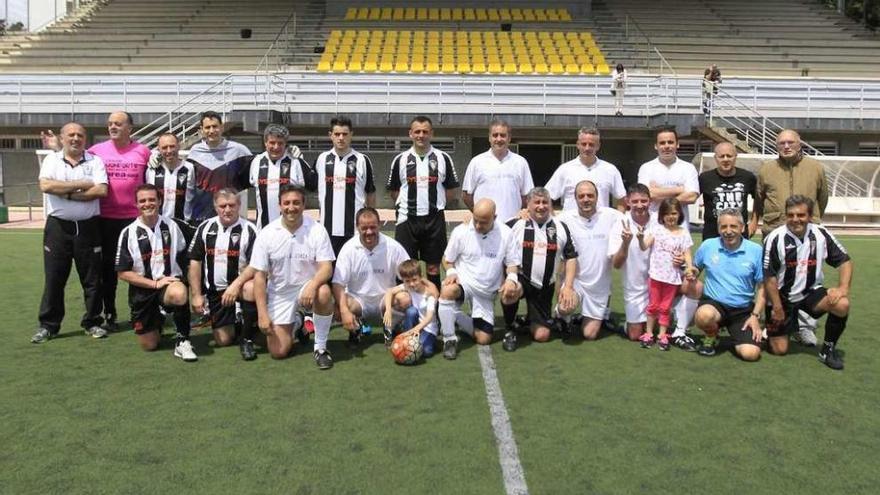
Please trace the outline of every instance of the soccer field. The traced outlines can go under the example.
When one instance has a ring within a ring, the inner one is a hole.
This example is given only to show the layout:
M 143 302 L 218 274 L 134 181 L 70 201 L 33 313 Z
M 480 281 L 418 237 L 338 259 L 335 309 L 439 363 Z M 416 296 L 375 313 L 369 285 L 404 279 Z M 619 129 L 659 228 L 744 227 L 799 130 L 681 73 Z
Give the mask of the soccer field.
M 129 327 L 101 341 L 88 338 L 77 326 L 83 307 L 74 270 L 67 291 L 67 313 L 61 337 L 41 345 L 31 344 L 42 286 L 41 231 L 0 231 L 0 289 L 7 303 L 0 307 L 0 377 L 0 493 L 276 493 L 317 494 L 504 493 L 519 485 L 534 493 L 877 494 L 880 472 L 876 467 L 880 446 L 880 337 L 873 326 L 880 318 L 880 308 L 870 287 L 880 279 L 880 268 L 872 255 L 880 240 L 868 237 L 843 237 L 856 265 L 849 322 L 840 344 L 847 368 L 837 373 L 817 362 L 815 349 L 793 345 L 789 357 L 764 355 L 758 363 L 741 363 L 728 350 L 710 359 L 673 349 L 665 353 L 609 336 L 594 342 L 532 344 L 525 338 L 515 353 L 505 353 L 498 342 L 482 352 L 465 340 L 456 362 L 437 356 L 414 368 L 395 365 L 384 349 L 379 331 L 357 356 L 347 350 L 345 332 L 334 328 L 329 346 L 337 365 L 331 371 L 319 372 L 309 352 L 300 350 L 288 360 L 274 361 L 263 351 L 255 362 L 242 362 L 237 347 L 213 349 L 209 331 L 199 330 L 192 339 L 200 360 L 190 364 L 173 358 L 169 342 L 156 353 L 141 352 Z M 488 399 L 485 375 L 482 360 L 493 358 L 504 404 Z M 495 434 L 507 425 L 513 433 L 498 446 Z M 119 308 L 127 308 L 124 289 L 119 289 Z M 621 307 L 618 291 L 612 305 L 616 313 Z M 831 285 L 837 280 L 834 272 L 826 268 Z

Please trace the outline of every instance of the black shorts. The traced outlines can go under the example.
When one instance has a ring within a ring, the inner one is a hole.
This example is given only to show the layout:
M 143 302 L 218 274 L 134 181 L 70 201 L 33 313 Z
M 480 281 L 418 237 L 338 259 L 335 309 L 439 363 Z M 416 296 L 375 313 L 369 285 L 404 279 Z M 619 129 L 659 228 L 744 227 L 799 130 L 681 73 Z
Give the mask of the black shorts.
M 340 251 L 345 243 L 353 237 L 337 236 L 332 236 L 331 234 L 330 239 L 332 248 L 336 257 L 338 257 Z
M 223 292 L 208 291 L 206 295 L 208 302 L 212 329 L 216 329 L 235 325 L 236 313 L 236 305 L 227 306 L 223 306 L 221 300 Z
M 720 302 L 709 298 L 703 297 L 699 301 L 698 307 L 704 305 L 709 305 L 715 308 L 721 316 L 719 323 L 719 327 L 725 327 L 733 339 L 736 345 L 745 344 L 755 344 L 751 329 L 743 329 L 747 320 L 749 319 L 754 308 L 754 304 L 741 308 L 734 308 L 727 306 Z
M 771 325 L 772 305 L 767 304 L 765 321 L 768 321 L 767 330 L 768 336 L 778 336 L 791 335 L 799 330 L 798 312 L 802 311 L 817 319 L 825 314 L 825 312 L 814 310 L 818 303 L 827 295 L 827 291 L 824 287 L 820 287 L 805 293 L 805 297 L 801 300 L 795 303 L 783 300 L 783 304 L 785 313 L 785 318 L 782 324 L 778 326 Z
M 142 335 L 154 331 L 161 331 L 165 318 L 160 309 L 166 290 L 168 286 L 158 289 L 143 288 L 129 285 L 129 304 L 131 311 L 131 321 L 135 334 Z
M 430 264 L 439 264 L 442 260 L 443 255 L 447 245 L 447 239 L 445 215 L 443 210 L 426 216 L 410 217 L 405 221 L 397 225 L 395 231 L 395 238 L 405 249 L 412 259 L 418 259 Z
M 523 294 L 521 298 L 526 300 L 527 308 L 527 318 L 531 323 L 549 327 L 552 317 L 552 310 L 553 298 L 555 290 L 555 283 L 542 288 L 536 288 L 531 284 L 529 279 L 522 274 L 519 274 L 518 279 L 523 288 Z

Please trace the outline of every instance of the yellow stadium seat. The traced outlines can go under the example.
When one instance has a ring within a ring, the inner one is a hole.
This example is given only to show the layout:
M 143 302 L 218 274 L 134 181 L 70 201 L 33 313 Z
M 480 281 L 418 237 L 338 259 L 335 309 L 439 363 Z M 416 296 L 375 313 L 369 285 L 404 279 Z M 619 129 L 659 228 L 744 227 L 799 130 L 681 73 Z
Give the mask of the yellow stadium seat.
M 547 74 L 549 71 L 547 64 L 543 62 L 537 62 L 534 66 L 534 72 L 538 74 Z
M 358 59 L 354 59 L 349 62 L 348 67 L 348 71 L 351 72 L 359 72 L 363 69 L 363 64 L 362 60 Z
M 347 66 L 347 61 L 345 60 L 339 60 L 337 59 L 333 64 L 332 68 L 333 72 L 343 72 L 346 70 Z
M 474 73 L 481 74 L 486 72 L 487 70 L 486 66 L 484 61 L 480 60 L 478 61 L 472 61 L 471 67 L 471 71 Z
M 379 72 L 388 73 L 393 72 L 394 68 L 393 62 L 389 60 L 381 60 L 379 66 Z
M 591 62 L 591 58 L 587 54 L 583 53 L 578 53 L 580 54 L 575 55 L 575 61 L 579 64 L 589 63 Z
M 559 17 L 557 11 L 554 9 L 546 9 L 546 16 L 549 22 L 557 22 L 559 21 Z
M 572 18 L 567 9 L 563 8 L 559 8 L 561 9 L 557 9 L 558 15 L 560 21 L 567 22 L 572 20 Z
M 549 72 L 554 75 L 563 74 L 565 73 L 565 69 L 563 65 L 560 63 L 551 63 L 549 68 Z
M 608 65 L 605 63 L 599 63 L 596 68 L 596 72 L 601 75 L 605 75 L 610 74 L 610 70 Z
M 500 74 L 502 71 L 502 67 L 500 63 L 494 62 L 490 62 L 487 68 L 487 72 L 491 74 Z
M 510 11 L 511 20 L 516 21 L 520 21 L 524 20 L 523 12 L 521 8 L 511 8 Z
M 396 61 L 394 65 L 394 72 L 407 72 L 409 69 L 409 61 L 405 58 L 399 57 Z
M 381 9 L 377 7 L 373 7 L 369 9 L 368 21 L 369 20 L 380 20 L 381 18 Z
M 423 8 L 417 8 L 416 15 L 416 19 L 420 21 L 428 20 L 428 10 L 429 9 L 421 7 Z
M 428 11 L 428 20 L 436 21 L 440 19 L 439 9 L 437 8 L 429 8 Z
M 498 14 L 501 21 L 511 21 L 512 19 L 511 13 L 509 8 L 499 8 L 498 10 Z
M 463 16 L 465 21 L 472 22 L 476 20 L 476 14 L 475 9 L 471 8 L 465 8 L 463 12 Z
M 593 46 L 595 47 L 590 47 L 587 52 L 589 54 L 592 56 L 597 56 L 602 54 L 601 50 L 597 47 Z
M 566 54 L 561 56 L 562 62 L 564 64 L 572 64 L 577 63 L 574 55 L 568 54 Z
M 444 21 L 448 21 L 452 20 L 452 13 L 451 9 L 447 8 L 443 8 L 441 9 L 440 10 L 440 20 Z
M 516 63 L 512 61 L 506 61 L 503 65 L 502 69 L 504 73 L 513 74 L 517 73 L 518 69 Z
M 404 19 L 405 13 L 405 9 L 401 7 L 397 7 L 393 8 L 392 16 L 392 20 L 397 21 L 401 21 Z
M 530 74 L 535 71 L 534 70 L 531 64 L 527 62 L 524 62 L 519 64 L 519 72 L 523 74 Z
M 535 20 L 539 22 L 544 22 L 548 21 L 548 18 L 545 9 L 534 9 L 534 12 Z
M 475 9 L 475 16 L 477 21 L 480 22 L 486 22 L 488 19 L 488 14 L 487 9 L 482 8 L 479 8 Z
M 415 61 L 415 59 L 411 61 L 410 66 L 409 68 L 410 72 L 416 73 L 420 73 L 424 72 L 425 68 L 424 65 L 424 61 L 420 59 Z
M 368 57 L 363 64 L 363 72 L 378 72 L 378 63 L 376 59 L 371 59 Z
M 573 62 L 571 63 L 566 63 L 565 65 L 565 69 L 567 73 L 572 74 L 576 74 L 580 72 L 580 68 L 579 64 Z
M 406 7 L 404 13 L 404 20 L 409 21 L 417 20 L 416 19 L 416 8 L 408 7 Z
M 393 10 L 394 9 L 390 8 L 385 7 L 387 8 L 381 8 L 380 16 L 380 20 L 387 21 L 392 20 L 392 14 Z
M 439 31 L 428 31 L 427 34 L 427 39 L 430 40 L 439 40 L 441 35 Z
M 352 21 L 356 19 L 357 15 L 358 9 L 353 7 L 347 9 L 344 19 L 346 21 Z
M 317 71 L 320 72 L 328 72 L 332 69 L 332 65 L 329 60 L 326 60 L 322 58 L 319 62 L 317 67 Z
M 428 60 L 425 68 L 426 72 L 431 73 L 438 73 L 440 70 L 440 66 L 438 61 L 434 60 Z
M 457 72 L 460 73 L 464 74 L 472 72 L 471 71 L 471 67 L 469 62 L 465 60 L 459 60 L 459 61 L 457 65 Z
M 362 21 L 363 20 L 367 20 L 369 16 L 369 8 L 364 7 L 360 8 L 359 8 L 357 13 L 356 20 Z
M 530 22 L 534 22 L 536 19 L 535 13 L 534 9 L 530 8 L 524 8 L 526 9 L 522 9 L 522 12 L 523 20 Z
M 499 15 L 498 9 L 490 8 L 491 9 L 486 9 L 488 21 L 495 22 L 502 20 L 501 19 Z
M 595 69 L 593 65 L 591 63 L 587 62 L 588 63 L 584 63 L 580 64 L 580 72 L 584 74 L 591 74 L 595 73 Z
M 457 67 L 455 62 L 444 61 L 441 66 L 440 72 L 446 74 L 453 74 L 457 72 Z

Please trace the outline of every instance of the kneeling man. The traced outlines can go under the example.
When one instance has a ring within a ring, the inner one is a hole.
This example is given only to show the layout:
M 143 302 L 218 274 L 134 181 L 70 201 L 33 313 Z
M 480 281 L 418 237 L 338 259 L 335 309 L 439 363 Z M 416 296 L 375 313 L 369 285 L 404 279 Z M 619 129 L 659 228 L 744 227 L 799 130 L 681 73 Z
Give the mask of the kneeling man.
M 458 338 L 455 334 L 456 322 L 462 331 L 472 336 L 478 344 L 487 345 L 491 343 L 494 329 L 494 303 L 496 294 L 500 294 L 502 304 L 510 304 L 518 300 L 522 293 L 522 287 L 518 281 L 518 268 L 520 264 L 520 250 L 509 227 L 496 221 L 495 205 L 492 200 L 484 198 L 475 203 L 472 221 L 456 227 L 451 234 L 444 256 L 446 276 L 441 286 L 438 315 L 444 340 L 444 358 L 456 359 Z M 461 311 L 461 304 L 467 300 L 471 307 L 471 317 L 467 318 Z
M 190 314 L 186 287 L 182 281 L 183 273 L 181 268 L 186 262 L 186 245 L 183 232 L 175 221 L 160 215 L 161 201 L 158 188 L 151 184 L 141 184 L 135 191 L 136 204 L 139 211 L 138 218 L 122 230 L 118 242 L 115 264 L 118 278 L 129 284 L 129 302 L 133 327 L 142 350 L 153 351 L 158 347 L 165 318 L 160 307 L 172 313 L 177 332 L 174 356 L 186 361 L 196 361 L 197 357 L 189 340 L 190 330 Z
M 735 353 L 746 362 L 759 360 L 762 331 L 759 319 L 765 303 L 763 283 L 762 250 L 760 245 L 744 238 L 744 223 L 739 209 L 729 208 L 718 213 L 716 219 L 720 236 L 705 240 L 698 249 L 694 258 L 694 267 L 705 272 L 702 295 L 695 317 L 695 323 L 706 335 L 698 349 L 699 355 L 714 356 L 718 332 L 721 327 L 726 327 L 735 344 Z

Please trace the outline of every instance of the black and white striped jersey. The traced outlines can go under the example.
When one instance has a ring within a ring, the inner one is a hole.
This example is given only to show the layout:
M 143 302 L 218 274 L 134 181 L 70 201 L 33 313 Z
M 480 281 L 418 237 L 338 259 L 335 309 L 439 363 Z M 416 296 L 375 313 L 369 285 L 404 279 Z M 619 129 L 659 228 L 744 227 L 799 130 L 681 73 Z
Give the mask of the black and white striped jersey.
M 448 154 L 432 147 L 424 157 L 419 157 L 413 148 L 399 154 L 393 159 L 386 188 L 391 191 L 400 191 L 396 203 L 398 224 L 404 221 L 410 216 L 424 216 L 446 209 L 446 190 L 459 188 L 460 184 L 452 160 Z
M 253 158 L 250 164 L 249 183 L 255 190 L 257 194 L 256 200 L 257 210 L 257 227 L 261 229 L 280 216 L 279 197 L 280 186 L 287 184 L 294 184 L 305 185 L 305 175 L 308 169 L 308 165 L 302 158 L 294 158 L 286 154 L 277 161 L 273 162 L 269 157 L 267 152 L 263 152 Z
M 529 279 L 532 286 L 538 289 L 551 286 L 555 282 L 559 260 L 577 258 L 578 254 L 575 250 L 568 227 L 563 222 L 550 218 L 542 226 L 530 218 L 528 219 L 513 219 L 507 222 L 512 231 L 514 238 L 522 247 L 521 274 Z
M 823 280 L 822 263 L 826 262 L 831 266 L 836 268 L 850 259 L 848 253 L 839 241 L 823 226 L 811 223 L 807 227 L 803 240 L 799 238 L 788 230 L 787 226 L 783 225 L 773 230 L 764 241 L 764 256 L 763 265 L 766 277 L 776 277 L 781 298 L 793 303 L 802 300 L 808 291 L 822 286 Z
M 339 157 L 334 150 L 322 152 L 315 161 L 314 172 L 317 176 L 317 187 L 321 218 L 321 222 L 331 236 L 352 237 L 355 233 L 355 213 L 365 205 L 366 195 L 376 191 L 372 164 L 368 156 L 351 149 L 344 157 Z
M 166 276 L 183 277 L 182 267 L 185 263 L 186 244 L 182 231 L 174 220 L 160 215 L 156 225 L 152 228 L 146 225 L 138 218 L 122 230 L 118 241 L 115 265 L 116 272 L 133 271 L 140 275 L 153 280 L 159 280 Z
M 202 280 L 205 291 L 220 292 L 226 289 L 228 284 L 232 282 L 247 265 L 250 258 L 257 231 L 254 225 L 243 218 L 239 218 L 235 223 L 228 227 L 224 227 L 220 221 L 219 217 L 213 217 L 200 224 L 189 246 L 189 259 L 202 263 Z
M 164 164 L 154 168 L 148 167 L 145 173 L 145 182 L 156 186 L 159 190 L 162 201 L 162 215 L 171 218 L 188 221 L 192 218 L 193 206 L 193 200 L 195 193 L 195 174 L 193 164 L 182 160 L 175 169 L 170 169 Z

